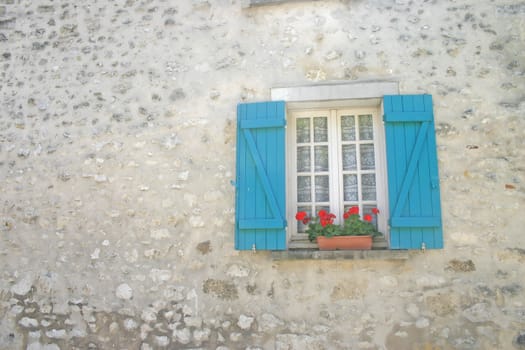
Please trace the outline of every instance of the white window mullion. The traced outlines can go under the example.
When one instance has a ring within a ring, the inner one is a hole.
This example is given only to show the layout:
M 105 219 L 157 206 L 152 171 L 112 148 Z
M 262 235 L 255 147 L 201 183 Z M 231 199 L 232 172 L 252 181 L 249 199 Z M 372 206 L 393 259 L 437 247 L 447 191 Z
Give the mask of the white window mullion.
M 388 215 L 389 211 L 388 204 L 387 179 L 386 158 L 386 148 L 384 130 L 384 124 L 381 117 L 384 113 L 379 113 L 374 119 L 374 137 L 375 139 L 374 146 L 376 158 L 376 199 L 378 206 L 381 211 L 380 215 L 378 217 L 378 228 L 385 236 L 388 240 Z
M 311 200 L 310 205 L 311 215 L 314 216 L 316 215 L 316 207 L 315 184 L 315 156 L 314 151 L 315 153 L 314 130 L 314 119 L 311 115 L 309 118 L 310 130 L 310 142 L 309 146 L 310 152 L 310 170 L 309 174 L 311 187 L 310 188 L 310 196 Z
M 340 197 L 341 196 L 340 185 L 340 180 L 341 168 L 339 158 L 339 140 L 337 122 L 337 110 L 330 110 L 329 120 L 330 130 L 329 138 L 330 172 L 330 202 L 331 212 L 335 214 L 336 218 L 335 222 L 339 224 L 342 213 Z
M 361 177 L 362 179 L 361 162 L 361 145 L 359 131 L 359 117 L 360 116 L 356 115 L 356 139 L 357 137 L 356 146 L 356 155 L 357 173 L 357 188 L 359 212 L 362 213 L 363 211 L 363 203 L 362 188 L 362 184 Z

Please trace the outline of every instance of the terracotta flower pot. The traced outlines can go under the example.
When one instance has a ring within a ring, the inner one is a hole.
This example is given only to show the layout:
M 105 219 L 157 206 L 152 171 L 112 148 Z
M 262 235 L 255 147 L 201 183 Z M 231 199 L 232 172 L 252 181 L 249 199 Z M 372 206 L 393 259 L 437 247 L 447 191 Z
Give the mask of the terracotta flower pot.
M 331 237 L 319 236 L 317 238 L 317 243 L 320 250 L 370 250 L 372 247 L 372 236 L 371 235 L 367 236 L 335 236 Z

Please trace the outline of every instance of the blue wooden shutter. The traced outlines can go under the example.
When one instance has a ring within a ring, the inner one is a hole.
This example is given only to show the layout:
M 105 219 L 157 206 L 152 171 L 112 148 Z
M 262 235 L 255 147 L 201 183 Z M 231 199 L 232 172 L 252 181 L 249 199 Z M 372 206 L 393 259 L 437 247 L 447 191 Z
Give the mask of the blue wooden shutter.
M 239 250 L 282 250 L 286 249 L 285 190 L 285 102 L 268 102 L 239 104 L 237 112 L 236 206 L 235 248 Z
M 384 113 L 387 161 L 389 201 L 390 213 L 390 249 L 421 249 L 423 242 L 426 248 L 442 248 L 443 244 L 439 185 L 435 133 L 433 117 L 432 99 L 431 95 L 399 95 L 384 97 Z

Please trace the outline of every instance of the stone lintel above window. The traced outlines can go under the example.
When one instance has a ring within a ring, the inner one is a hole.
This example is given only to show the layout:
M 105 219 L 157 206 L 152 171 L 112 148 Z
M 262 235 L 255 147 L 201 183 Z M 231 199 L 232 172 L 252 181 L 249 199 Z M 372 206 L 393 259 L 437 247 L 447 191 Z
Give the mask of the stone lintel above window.
M 381 80 L 377 81 L 367 81 L 322 83 L 311 85 L 283 87 L 273 87 L 270 91 L 272 101 L 282 100 L 288 103 L 295 102 L 331 101 L 352 99 L 358 103 L 359 100 L 376 99 L 380 99 L 385 95 L 395 95 L 399 94 L 399 83 L 396 81 L 385 81 Z M 365 103 L 370 106 L 369 102 Z

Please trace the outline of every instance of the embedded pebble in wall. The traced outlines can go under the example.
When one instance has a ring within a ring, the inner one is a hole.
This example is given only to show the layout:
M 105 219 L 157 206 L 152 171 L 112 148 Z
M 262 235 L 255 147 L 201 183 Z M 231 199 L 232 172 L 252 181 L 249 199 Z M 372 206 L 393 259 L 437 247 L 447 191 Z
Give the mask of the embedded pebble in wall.
M 195 329 L 193 332 L 193 338 L 197 346 L 209 340 L 211 334 L 211 330 L 207 328 L 205 328 L 201 330 L 199 329 Z
M 118 286 L 115 292 L 116 297 L 123 300 L 130 300 L 133 296 L 133 291 L 131 287 L 128 284 L 124 283 Z
M 205 226 L 205 222 L 202 216 L 194 215 L 190 217 L 188 221 L 191 227 L 198 228 L 203 227 Z
M 176 329 L 174 330 L 172 335 L 175 339 L 178 342 L 184 345 L 186 345 L 190 343 L 191 339 L 191 333 L 189 329 L 187 328 L 183 328 L 181 329 Z
M 358 59 L 364 59 L 366 56 L 366 52 L 361 50 L 356 50 L 355 53 L 355 57 Z
M 138 325 L 136 321 L 134 319 L 128 318 L 129 319 L 125 319 L 123 323 L 124 327 L 127 331 L 131 331 L 137 329 Z
M 66 330 L 62 329 L 52 329 L 50 330 L 45 332 L 45 333 L 48 338 L 57 339 L 64 339 L 67 337 L 67 333 Z
M 491 310 L 491 306 L 487 303 L 482 302 L 474 304 L 470 307 L 463 310 L 462 315 L 471 322 L 476 323 L 487 322 L 493 319 L 493 313 Z
M 155 336 L 154 339 L 154 341 L 158 346 L 163 347 L 167 347 L 170 343 L 170 339 L 166 336 Z
M 21 326 L 27 328 L 37 328 L 39 324 L 38 320 L 26 317 L 22 317 L 18 323 Z
M 181 144 L 180 140 L 179 139 L 176 134 L 171 134 L 171 135 L 164 137 L 161 142 L 162 145 L 165 149 L 170 150 L 174 149 L 177 145 Z
M 286 324 L 283 321 L 274 315 L 273 314 L 265 313 L 259 318 L 258 323 L 262 331 L 267 331 L 275 329 L 281 327 L 282 327 Z
M 326 55 L 325 53 L 324 59 L 327 61 L 331 61 L 340 58 L 342 53 L 339 51 L 331 50 L 333 51 L 329 51 Z
M 255 319 L 253 317 L 244 315 L 240 315 L 237 324 L 241 329 L 245 330 L 250 329 Z
M 23 296 L 27 295 L 31 290 L 33 283 L 33 278 L 31 275 L 27 275 L 23 277 L 17 282 L 17 283 L 10 288 L 11 292 L 16 295 Z

